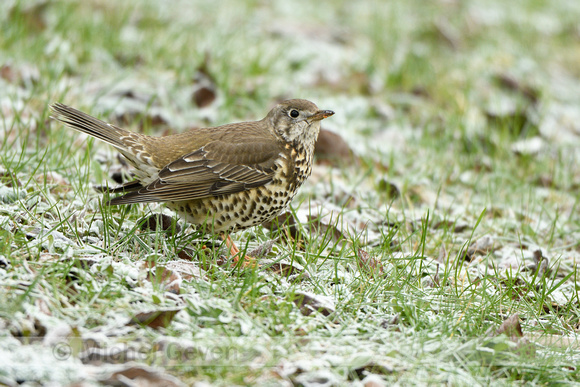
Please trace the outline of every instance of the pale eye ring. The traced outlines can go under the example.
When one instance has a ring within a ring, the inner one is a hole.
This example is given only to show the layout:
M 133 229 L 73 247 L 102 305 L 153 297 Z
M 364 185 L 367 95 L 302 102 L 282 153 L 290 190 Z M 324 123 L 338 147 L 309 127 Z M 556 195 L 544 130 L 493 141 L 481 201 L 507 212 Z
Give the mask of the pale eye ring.
M 297 118 L 299 115 L 299 111 L 295 109 L 292 109 L 289 114 L 291 118 Z

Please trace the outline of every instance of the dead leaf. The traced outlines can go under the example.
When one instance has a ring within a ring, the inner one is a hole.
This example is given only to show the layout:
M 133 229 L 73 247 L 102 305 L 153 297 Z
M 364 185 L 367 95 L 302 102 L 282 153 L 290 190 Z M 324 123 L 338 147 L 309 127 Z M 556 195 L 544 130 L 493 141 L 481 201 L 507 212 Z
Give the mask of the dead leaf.
M 155 386 L 172 387 L 182 387 L 185 385 L 180 381 L 174 377 L 151 368 L 135 364 L 128 364 L 128 367 L 120 371 L 116 371 L 105 379 L 99 381 L 105 384 L 113 386 L 128 386 L 151 387 Z
M 0 171 L 0 183 L 7 187 L 11 188 L 15 186 L 21 188 L 22 184 L 15 174 L 7 171 Z
M 126 325 L 134 325 L 147 326 L 154 329 L 167 328 L 170 324 L 175 315 L 182 309 L 180 308 L 171 309 L 161 310 L 149 312 L 143 312 L 139 313 L 132 318 Z
M 513 75 L 505 73 L 497 74 L 495 78 L 501 86 L 507 89 L 515 91 L 521 94 L 533 103 L 537 103 L 539 96 L 539 91 L 533 87 L 524 83 L 513 76 Z
M 149 261 L 145 262 L 144 266 L 149 269 L 149 274 L 146 279 L 155 284 L 163 284 L 165 290 L 174 294 L 179 294 L 180 290 L 180 284 L 182 279 L 180 275 L 173 272 L 165 267 L 161 266 L 157 266 L 155 262 Z
M 0 67 L 0 77 L 10 83 L 15 83 L 16 79 L 17 79 L 17 75 L 12 65 L 10 64 L 5 64 Z
M 204 61 L 198 69 L 194 77 L 194 90 L 192 96 L 192 101 L 197 107 L 202 108 L 209 106 L 217 99 L 217 87 L 215 82 L 209 71 L 209 55 L 206 53 Z
M 383 178 L 381 178 L 377 183 L 377 190 L 381 192 L 385 193 L 388 198 L 395 198 L 400 197 L 400 191 L 396 184 L 393 183 Z
M 201 86 L 196 88 L 193 94 L 193 101 L 195 105 L 201 108 L 208 106 L 216 99 L 216 94 L 214 90 L 207 86 Z
M 36 308 L 38 309 L 38 311 L 49 316 L 52 316 L 52 312 L 50 306 L 45 299 L 41 298 L 37 298 L 34 303 Z
M 50 192 L 54 194 L 64 194 L 72 190 L 72 187 L 68 181 L 60 174 L 56 172 L 49 172 L 45 173 L 34 175 L 34 180 L 38 183 L 42 185 L 46 185 L 50 186 Z
M 186 261 L 192 261 L 202 269 L 206 271 L 210 271 L 214 270 L 216 265 L 221 267 L 227 264 L 229 259 L 224 255 L 217 255 L 213 251 L 219 249 L 219 245 L 216 245 L 210 242 L 211 243 L 202 243 L 200 247 L 196 248 L 190 246 L 186 247 L 176 253 L 178 257 Z
M 190 247 L 186 247 L 177 252 L 177 256 L 182 260 L 191 261 L 195 258 L 196 258 L 198 254 L 195 249 L 194 249 Z
M 281 261 L 275 262 L 270 262 L 261 260 L 261 265 L 263 269 L 271 271 L 276 274 L 287 277 L 297 275 L 303 275 L 303 278 L 307 278 L 308 276 L 306 272 L 304 272 L 304 267 L 296 262 Z
M 285 232 L 295 240 L 299 239 L 299 232 L 297 224 L 298 224 L 293 214 L 289 212 L 284 212 L 286 213 L 281 214 L 269 221 L 263 223 L 262 226 L 268 229 L 273 232 L 283 229 Z
M 523 337 L 523 333 L 519 319 L 519 314 L 513 314 L 505 320 L 495 332 L 492 336 L 496 336 L 504 334 L 511 338 L 518 338 Z
M 27 6 L 22 6 L 21 3 L 18 3 L 10 9 L 9 19 L 14 20 L 20 20 L 25 25 L 27 29 L 37 32 L 43 31 L 46 28 L 45 11 L 50 2 L 46 1 L 37 1 Z
M 318 236 L 326 238 L 327 235 L 330 235 L 333 241 L 336 242 L 346 239 L 342 233 L 334 224 L 330 224 L 330 222 L 337 222 L 331 215 L 329 219 L 324 219 L 318 216 L 314 216 L 308 215 L 308 225 L 311 232 L 318 235 Z
M 535 184 L 541 187 L 548 188 L 557 188 L 559 187 L 555 184 L 554 177 L 554 176 L 547 174 L 542 174 L 538 176 L 537 177 L 534 181 Z
M 356 374 L 357 379 L 363 379 L 363 386 L 368 387 L 382 386 L 386 386 L 383 380 L 382 384 L 377 380 L 370 378 L 364 378 L 369 376 L 388 375 L 393 373 L 394 371 L 393 365 L 389 364 L 384 360 L 377 360 L 370 360 L 368 363 L 358 367 L 352 371 Z
M 350 147 L 344 139 L 338 134 L 325 129 L 321 129 L 319 135 L 318 139 L 315 145 L 315 153 L 317 161 L 337 166 L 358 164 L 358 160 Z
M 520 323 L 519 314 L 514 314 L 509 317 L 493 332 L 488 329 L 487 336 L 490 337 L 497 337 L 501 335 L 507 336 L 511 342 L 515 343 L 517 345 L 511 350 L 521 354 L 534 355 L 535 353 L 535 347 L 524 336 L 524 334 Z
M 469 224 L 464 222 L 462 223 L 456 222 L 449 220 L 441 220 L 433 225 L 432 228 L 435 229 L 448 229 L 452 228 L 454 233 L 459 233 L 464 231 L 469 228 Z
M 116 114 L 113 118 L 115 124 L 122 127 L 133 126 L 137 126 L 142 132 L 144 128 L 161 127 L 165 127 L 169 124 L 166 118 L 165 118 L 160 114 L 150 114 L 140 110 L 136 110 L 132 108 L 127 108 L 121 113 Z M 135 98 L 131 91 L 125 93 L 121 93 L 121 96 L 127 98 Z
M 174 235 L 181 231 L 181 225 L 177 221 L 177 219 L 168 215 L 164 214 L 155 214 L 145 218 L 142 218 L 139 222 L 142 230 L 149 230 L 156 231 L 158 230 L 173 234 Z
M 548 258 L 544 257 L 541 250 L 539 249 L 533 252 L 533 263 L 525 267 L 524 270 L 527 271 L 537 272 L 538 277 L 542 277 L 548 272 L 549 262 Z
M 484 236 L 470 245 L 466 252 L 465 257 L 470 261 L 477 255 L 484 255 L 492 252 L 495 248 L 494 244 L 494 240 L 489 236 Z
M 189 281 L 195 279 L 199 279 L 202 277 L 201 270 L 198 265 L 192 262 L 183 260 L 176 261 L 166 262 L 166 267 L 172 272 L 180 276 L 182 280 Z
M 318 312 L 325 316 L 329 316 L 331 314 L 335 312 L 335 308 L 333 300 L 329 297 L 302 291 L 298 291 L 294 293 L 293 303 L 299 307 L 302 314 L 308 316 L 315 312 Z
M 253 257 L 258 258 L 268 255 L 271 252 L 275 242 L 274 240 L 269 240 L 264 243 L 260 245 L 256 248 L 249 252 L 248 251 L 248 255 Z
M 383 274 L 383 265 L 376 257 L 372 257 L 368 252 L 364 250 L 359 248 L 355 256 L 359 269 L 369 274 Z

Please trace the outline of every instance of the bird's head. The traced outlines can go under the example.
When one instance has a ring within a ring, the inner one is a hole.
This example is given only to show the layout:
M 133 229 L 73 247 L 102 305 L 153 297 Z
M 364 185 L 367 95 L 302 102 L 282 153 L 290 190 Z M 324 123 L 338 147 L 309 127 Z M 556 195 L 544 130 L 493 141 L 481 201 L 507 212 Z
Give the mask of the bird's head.
M 320 129 L 320 121 L 325 118 L 332 116 L 334 112 L 330 110 L 321 110 L 313 103 L 307 100 L 301 99 L 291 99 L 280 103 L 270 111 L 265 119 L 269 125 L 270 129 L 274 131 L 274 135 L 286 142 L 291 143 L 297 142 L 303 144 L 314 143 L 318 136 Z

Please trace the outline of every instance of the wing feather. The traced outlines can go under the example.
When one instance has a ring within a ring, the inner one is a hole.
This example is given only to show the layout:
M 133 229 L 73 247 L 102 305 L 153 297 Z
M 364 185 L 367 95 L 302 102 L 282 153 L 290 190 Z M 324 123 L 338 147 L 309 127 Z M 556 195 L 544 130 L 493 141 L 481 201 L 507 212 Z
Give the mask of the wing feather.
M 272 181 L 277 166 L 275 162 L 283 148 L 275 142 L 262 140 L 235 144 L 216 141 L 210 143 L 170 163 L 159 172 L 157 180 L 142 188 L 117 198 L 112 199 L 110 204 L 126 204 L 143 202 L 176 201 L 192 200 L 239 192 L 268 184 Z

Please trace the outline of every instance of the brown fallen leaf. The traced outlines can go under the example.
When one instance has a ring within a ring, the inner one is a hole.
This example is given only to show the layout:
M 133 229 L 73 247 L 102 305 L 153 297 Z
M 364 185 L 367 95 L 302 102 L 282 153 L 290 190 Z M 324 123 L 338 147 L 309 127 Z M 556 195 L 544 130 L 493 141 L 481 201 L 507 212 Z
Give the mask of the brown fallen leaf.
M 515 78 L 515 76 L 505 73 L 497 74 L 495 78 L 498 83 L 503 87 L 507 89 L 515 91 L 521 94 L 533 103 L 537 103 L 539 96 L 539 91 L 535 88 Z
M 34 178 L 35 181 L 40 184 L 45 184 L 50 186 L 50 192 L 54 194 L 64 194 L 72 190 L 72 187 L 68 181 L 59 173 L 50 171 L 50 172 L 35 175 Z
M 147 312 L 142 312 L 135 315 L 126 325 L 134 325 L 147 326 L 154 329 L 167 328 L 170 324 L 175 315 L 182 309 L 180 308 L 173 308 L 175 309 L 170 309 Z
M 327 217 L 323 217 L 308 215 L 308 227 L 312 233 L 325 238 L 329 234 L 333 242 L 337 242 L 346 239 L 342 232 L 332 223 L 339 223 L 331 216 L 326 219 Z
M 166 267 L 172 272 L 179 276 L 182 280 L 189 281 L 195 279 L 200 279 L 202 276 L 200 267 L 194 262 L 181 260 L 171 261 L 166 263 Z
M 106 385 L 115 386 L 132 386 L 151 387 L 155 386 L 172 387 L 181 387 L 185 385 L 176 378 L 170 375 L 154 369 L 140 365 L 129 363 L 127 368 L 113 373 L 99 381 Z
M 166 128 L 169 124 L 166 118 L 159 114 L 152 114 L 139 110 L 132 110 L 128 108 L 121 113 L 115 115 L 112 119 L 116 125 L 123 127 L 136 126 L 142 131 L 146 128 Z M 132 98 L 135 96 L 130 92 L 121 94 L 121 96 L 128 98 Z
M 368 252 L 362 249 L 358 248 L 355 257 L 358 266 L 360 270 L 372 275 L 373 274 L 383 274 L 383 265 L 376 257 L 372 257 Z
M 335 312 L 335 308 L 333 300 L 326 296 L 318 295 L 311 293 L 302 291 L 298 291 L 294 294 L 293 303 L 298 306 L 302 314 L 308 316 L 315 312 L 321 313 L 323 316 L 328 316 Z
M 520 322 L 519 315 L 517 314 L 513 314 L 506 319 L 495 331 L 488 330 L 487 335 L 489 337 L 497 337 L 501 335 L 507 336 L 511 342 L 515 343 L 516 345 L 513 351 L 531 356 L 535 355 L 535 348 L 524 335 Z
M 16 3 L 10 10 L 9 15 L 9 20 L 19 20 L 20 23 L 25 26 L 26 30 L 34 31 L 36 34 L 46 29 L 46 10 L 50 2 L 45 0 L 42 1 L 37 1 L 25 6 L 20 3 Z M 4 8 L 4 12 L 6 12 L 6 8 Z
M 178 257 L 183 260 L 190 261 L 194 260 L 197 256 L 198 254 L 195 249 L 194 249 L 190 247 L 184 247 L 184 248 L 178 251 L 177 254 Z
M 380 376 L 373 373 L 365 376 L 361 381 L 363 387 L 385 387 L 388 385 Z
M 181 230 L 181 225 L 177 222 L 176 218 L 170 216 L 165 214 L 154 214 L 148 217 L 143 218 L 138 222 L 141 223 L 141 229 L 145 231 L 148 230 L 156 231 L 158 230 L 173 234 L 178 234 Z
M 10 172 L 4 171 L 0 171 L 0 183 L 7 187 L 20 187 L 23 185 L 22 184 L 15 174 Z
M 551 188 L 560 189 L 559 185 L 556 184 L 554 180 L 554 176 L 547 174 L 541 174 L 534 180 L 534 184 L 545 188 Z
M 165 290 L 174 294 L 179 294 L 180 290 L 180 284 L 182 279 L 180 275 L 173 272 L 165 267 L 161 266 L 157 266 L 155 262 L 151 261 L 148 261 L 144 263 L 145 268 L 149 270 L 147 278 L 149 281 L 155 284 L 162 284 Z
M 455 221 L 447 220 L 442 220 L 437 222 L 431 227 L 434 229 L 452 229 L 454 233 L 459 233 L 464 231 L 470 227 L 468 223 L 460 223 Z
M 358 164 L 358 159 L 346 141 L 338 134 L 325 129 L 321 129 L 319 135 L 318 139 L 315 145 L 315 154 L 317 162 L 325 163 L 336 166 Z
M 207 86 L 200 86 L 194 90 L 192 99 L 196 106 L 202 108 L 208 106 L 216 99 L 216 95 L 215 91 L 211 88 Z
M 206 53 L 203 63 L 199 67 L 194 77 L 194 89 L 192 95 L 192 101 L 197 107 L 202 108 L 209 106 L 217 99 L 217 87 L 214 79 L 209 70 L 209 55 Z
M 0 67 L 0 77 L 10 83 L 15 83 L 15 82 L 17 78 L 17 74 L 14 68 L 11 64 L 5 64 Z
M 523 333 L 519 319 L 519 314 L 513 314 L 504 321 L 492 335 L 492 336 L 496 336 L 504 334 L 511 338 L 518 338 L 523 337 Z
M 258 258 L 268 255 L 272 250 L 275 243 L 275 241 L 273 240 L 268 240 L 246 254 L 253 257 Z
M 389 364 L 384 360 L 375 359 L 369 360 L 366 364 L 359 366 L 352 371 L 356 373 L 357 377 L 362 380 L 369 375 L 375 375 L 373 376 L 393 374 L 394 370 L 393 365 Z M 386 386 L 386 384 L 382 384 L 377 381 L 370 379 L 366 382 L 362 382 L 365 387 Z
M 20 317 L 11 320 L 7 330 L 8 330 L 13 337 L 20 338 L 40 338 L 45 336 L 47 332 L 47 327 L 38 318 L 28 315 Z
M 211 271 L 215 269 L 215 265 L 220 267 L 225 265 L 229 262 L 225 255 L 219 255 L 216 257 L 213 250 L 219 249 L 219 246 L 209 244 L 202 244 L 199 248 L 185 247 L 177 252 L 177 256 L 183 260 L 195 262 L 202 269 L 206 271 Z
M 381 178 L 377 183 L 377 190 L 381 192 L 385 193 L 388 198 L 397 198 L 401 196 L 400 190 L 397 186 L 397 185 L 383 178 Z
M 495 250 L 494 240 L 489 236 L 484 236 L 471 244 L 467 250 L 464 257 L 470 261 L 477 255 L 484 255 L 489 253 Z
M 273 232 L 280 230 L 283 230 L 295 240 L 299 238 L 299 232 L 297 224 L 298 224 L 293 214 L 289 212 L 284 212 L 271 220 L 263 223 L 262 226 L 268 229 Z
M 533 252 L 533 263 L 523 268 L 524 272 L 525 271 L 537 272 L 538 277 L 543 277 L 546 273 L 550 274 L 550 271 L 548 270 L 549 264 L 549 259 L 546 257 L 544 257 L 542 251 L 539 249 Z
M 307 278 L 308 274 L 304 271 L 304 267 L 296 262 L 292 262 L 282 261 L 275 262 L 261 261 L 261 267 L 266 270 L 268 270 L 276 274 L 287 277 L 297 275 L 303 274 L 303 278 Z

